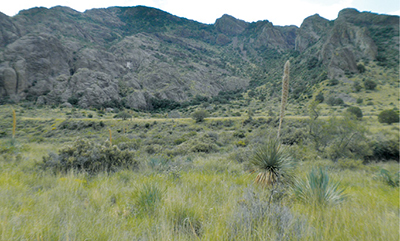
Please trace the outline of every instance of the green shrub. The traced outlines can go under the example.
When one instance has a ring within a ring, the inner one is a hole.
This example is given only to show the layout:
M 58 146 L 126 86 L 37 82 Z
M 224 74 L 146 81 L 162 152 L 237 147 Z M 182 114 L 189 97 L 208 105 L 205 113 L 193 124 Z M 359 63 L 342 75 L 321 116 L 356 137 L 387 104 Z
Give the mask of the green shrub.
M 104 145 L 93 143 L 85 139 L 78 139 L 70 146 L 68 146 L 60 150 L 58 154 L 50 152 L 49 155 L 43 157 L 43 162 L 40 164 L 42 168 L 49 169 L 56 171 L 66 172 L 72 170 L 87 172 L 90 174 L 94 174 L 103 171 L 109 172 L 118 170 L 120 168 L 137 168 L 138 163 L 134 158 L 134 153 L 127 150 L 122 151 L 116 146 L 111 146 L 108 142 Z
M 315 97 L 315 101 L 319 103 L 322 103 L 324 100 L 324 96 L 322 92 L 319 92 Z
M 186 139 L 182 137 L 181 138 L 175 139 L 174 142 L 175 145 L 180 145 L 182 143 L 186 141 Z
M 114 114 L 114 118 L 120 118 L 124 120 L 132 118 L 132 115 L 125 111 L 122 111 L 117 114 L 115 116 Z
M 364 65 L 360 63 L 360 64 L 357 65 L 357 70 L 360 72 L 358 73 L 363 73 L 367 70 L 366 69 Z
M 331 97 L 330 96 L 326 102 L 328 105 L 335 106 L 339 106 L 344 104 L 344 101 L 340 98 L 336 98 L 332 96 Z
M 353 84 L 353 88 L 355 92 L 359 92 L 361 89 L 362 88 L 359 82 L 357 81 L 356 80 Z
M 390 124 L 394 123 L 398 123 L 399 121 L 399 112 L 393 109 L 391 110 L 383 110 L 378 116 L 378 121 L 381 123 L 386 123 L 390 125 Z
M 348 112 L 356 116 L 358 118 L 356 119 L 361 119 L 363 116 L 362 110 L 358 107 L 350 107 L 347 109 L 347 113 Z
M 328 83 L 328 86 L 334 86 L 339 84 L 339 80 L 335 79 L 330 79 Z
M 247 135 L 245 135 L 245 131 L 243 130 L 239 130 L 235 132 L 234 132 L 233 136 L 237 138 L 243 138 Z
M 385 161 L 392 160 L 399 161 L 399 147 L 400 143 L 399 138 L 388 139 L 384 138 L 378 136 L 371 144 L 370 147 L 372 150 L 372 156 L 368 158 L 371 159 L 379 161 Z
M 190 148 L 190 152 L 199 152 L 210 153 L 218 150 L 218 148 L 215 144 L 211 143 L 209 143 L 198 141 L 199 142 L 194 142 L 194 145 Z
M 346 159 L 339 159 L 337 162 L 338 167 L 342 169 L 363 169 L 364 167 L 363 162 L 362 160 Z
M 192 115 L 192 118 L 197 122 L 195 123 L 203 122 L 205 118 L 207 118 L 209 114 L 208 113 L 207 111 L 202 109 L 203 110 L 199 110 L 195 111 Z
M 239 141 L 234 144 L 238 147 L 246 147 L 247 145 L 245 141 L 241 140 Z
M 368 79 L 364 81 L 364 86 L 366 90 L 374 90 L 376 88 L 377 84 L 373 81 L 369 79 Z

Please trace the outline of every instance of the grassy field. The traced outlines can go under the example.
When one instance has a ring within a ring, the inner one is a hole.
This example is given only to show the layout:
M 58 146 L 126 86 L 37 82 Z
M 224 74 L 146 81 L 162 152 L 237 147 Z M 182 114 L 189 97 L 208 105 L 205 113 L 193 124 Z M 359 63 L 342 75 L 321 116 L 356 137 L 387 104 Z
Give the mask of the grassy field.
M 399 171 L 398 162 L 391 161 L 362 163 L 359 159 L 344 159 L 334 162 L 312 150 L 306 140 L 291 145 L 290 150 L 296 158 L 295 178 L 303 180 L 313 168 L 320 167 L 327 171 L 333 181 L 340 181 L 340 188 L 345 188 L 346 199 L 337 205 L 317 206 L 308 204 L 296 199 L 290 187 L 283 189 L 281 195 L 270 202 L 271 189 L 254 184 L 257 173 L 250 172 L 248 162 L 256 146 L 261 144 L 268 134 L 276 130 L 276 118 L 259 115 L 250 120 L 244 114 L 240 117 L 210 117 L 200 124 L 189 118 L 172 119 L 144 113 L 128 120 L 113 119 L 113 113 L 104 113 L 101 117 L 97 111 L 75 109 L 29 108 L 18 106 L 1 106 L 0 159 L 0 240 L 399 240 L 399 188 L 388 185 L 379 174 L 383 168 L 393 174 Z M 110 129 L 114 146 L 128 142 L 139 164 L 136 168 L 121 169 L 114 172 L 103 172 L 92 174 L 72 170 L 65 172 L 55 172 L 40 165 L 43 157 L 68 145 L 81 135 L 94 142 L 104 143 L 109 141 Z M 306 121 L 308 117 L 301 115 L 291 115 L 286 119 L 282 138 L 292 138 L 291 133 L 297 130 L 307 131 Z M 399 129 L 398 124 L 386 125 L 378 123 L 375 117 L 365 117 L 361 123 L 371 130 L 370 135 L 384 131 L 389 136 L 395 136 Z M 11 140 L 12 126 L 12 116 L 11 107 L 17 111 L 16 140 Z

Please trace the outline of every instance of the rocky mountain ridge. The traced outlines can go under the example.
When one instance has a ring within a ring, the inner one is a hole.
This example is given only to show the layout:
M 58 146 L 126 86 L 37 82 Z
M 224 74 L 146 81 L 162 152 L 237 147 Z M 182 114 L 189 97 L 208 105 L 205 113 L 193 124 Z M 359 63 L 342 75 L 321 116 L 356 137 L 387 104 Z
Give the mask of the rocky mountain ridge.
M 346 79 L 346 74 L 359 72 L 357 65 L 375 61 L 393 68 L 398 65 L 399 39 L 398 16 L 381 15 L 349 9 L 342 10 L 336 20 L 330 21 L 316 15 L 306 18 L 301 26 L 275 26 L 268 20 L 248 23 L 225 14 L 213 24 L 209 25 L 178 17 L 157 9 L 139 6 L 135 7 L 115 7 L 104 9 L 94 9 L 81 13 L 67 7 L 37 8 L 22 11 L 12 18 L 0 13 L 0 97 L 3 102 L 25 100 L 35 101 L 39 104 L 59 104 L 68 103 L 86 108 L 91 107 L 122 106 L 138 109 L 152 109 L 154 100 L 166 100 L 176 102 L 187 102 L 198 96 L 210 97 L 222 92 L 243 90 L 266 84 L 273 87 L 279 85 L 281 69 L 285 60 L 291 57 L 295 63 L 292 90 L 297 96 L 308 91 L 312 85 L 327 78 Z

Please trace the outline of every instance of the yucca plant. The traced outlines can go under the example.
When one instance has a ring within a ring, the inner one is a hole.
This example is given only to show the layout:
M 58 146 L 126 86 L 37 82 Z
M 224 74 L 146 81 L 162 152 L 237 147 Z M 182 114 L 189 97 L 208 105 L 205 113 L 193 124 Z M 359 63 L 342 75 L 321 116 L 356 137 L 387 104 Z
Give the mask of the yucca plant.
M 270 138 L 267 143 L 258 147 L 255 152 L 254 155 L 250 160 L 250 164 L 253 170 L 259 172 L 255 180 L 255 183 L 260 184 L 264 186 L 272 186 L 279 182 L 283 183 L 291 180 L 293 176 L 292 172 L 294 168 L 294 162 L 288 150 L 285 146 L 280 143 L 279 139 L 275 138 Z
M 393 187 L 399 187 L 400 172 L 395 173 L 392 175 L 389 171 L 385 169 L 381 169 L 378 175 L 379 178 L 389 185 Z
M 339 187 L 340 182 L 333 182 L 329 177 L 328 173 L 321 168 L 317 169 L 312 169 L 305 179 L 300 179 L 296 180 L 293 186 L 293 190 L 295 197 L 305 203 L 317 206 L 325 206 L 331 204 L 336 204 L 342 202 L 347 196 L 343 193 L 345 189 Z

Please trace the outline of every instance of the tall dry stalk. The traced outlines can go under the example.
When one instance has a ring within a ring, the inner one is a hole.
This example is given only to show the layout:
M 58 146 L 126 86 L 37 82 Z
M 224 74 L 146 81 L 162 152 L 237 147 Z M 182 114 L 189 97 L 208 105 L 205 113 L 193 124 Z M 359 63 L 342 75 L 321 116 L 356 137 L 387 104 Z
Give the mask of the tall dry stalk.
M 282 84 L 282 98 L 281 103 L 280 116 L 278 132 L 277 136 L 279 139 L 283 119 L 286 105 L 288 97 L 290 73 L 289 68 L 290 70 L 290 64 L 289 60 L 285 63 L 284 68 L 284 72 Z
M 110 145 L 112 145 L 112 133 L 110 128 L 109 130 L 109 137 Z
M 13 125 L 12 134 L 12 138 L 15 139 L 16 129 L 16 113 L 14 109 L 13 110 Z

